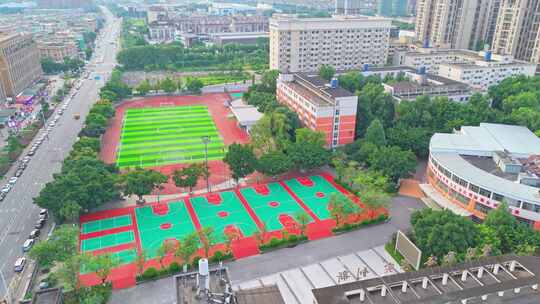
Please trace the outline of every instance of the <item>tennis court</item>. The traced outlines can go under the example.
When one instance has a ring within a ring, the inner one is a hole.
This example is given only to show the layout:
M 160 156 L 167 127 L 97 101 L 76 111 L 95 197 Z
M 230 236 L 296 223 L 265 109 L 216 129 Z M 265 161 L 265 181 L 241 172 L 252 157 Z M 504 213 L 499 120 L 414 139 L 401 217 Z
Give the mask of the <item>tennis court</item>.
M 295 201 L 279 183 L 271 183 L 266 185 L 269 193 L 265 194 L 258 193 L 254 187 L 250 187 L 242 189 L 240 191 L 242 195 L 253 209 L 256 214 L 266 226 L 267 230 L 272 231 L 284 229 L 283 224 L 280 220 L 280 216 L 287 215 L 293 218 L 300 213 L 305 213 L 304 209 Z
M 131 215 L 125 215 L 121 216 L 92 221 L 86 222 L 82 224 L 82 233 L 84 234 L 102 231 L 121 227 L 128 226 L 132 224 Z
M 258 229 L 254 221 L 244 207 L 236 194 L 230 190 L 225 192 L 220 192 L 219 195 L 220 203 L 212 203 L 208 201 L 207 197 L 203 196 L 195 197 L 190 199 L 198 219 L 203 227 L 211 227 L 214 229 L 217 243 L 221 243 L 226 241 L 225 229 L 230 226 L 238 227 L 244 236 L 252 236 Z
M 183 201 L 181 202 L 174 202 L 168 203 L 168 212 L 163 215 L 155 214 L 151 206 L 140 207 L 136 209 L 137 224 L 140 236 L 141 246 L 145 251 L 147 257 L 152 258 L 157 256 L 157 251 L 164 241 L 172 239 L 180 240 L 191 233 L 196 231 L 191 218 Z
M 208 137 L 209 141 L 207 145 L 208 151 L 208 160 L 222 159 L 226 148 L 206 105 L 191 105 L 187 106 L 175 106 L 132 108 L 127 109 L 124 116 L 119 147 L 117 155 L 117 164 L 119 168 L 159 166 L 169 164 L 201 161 L 205 159 L 205 144 L 201 138 Z
M 129 243 L 134 242 L 134 235 L 133 231 L 128 231 L 96 237 L 82 240 L 81 243 L 81 251 L 85 252 L 103 249 Z

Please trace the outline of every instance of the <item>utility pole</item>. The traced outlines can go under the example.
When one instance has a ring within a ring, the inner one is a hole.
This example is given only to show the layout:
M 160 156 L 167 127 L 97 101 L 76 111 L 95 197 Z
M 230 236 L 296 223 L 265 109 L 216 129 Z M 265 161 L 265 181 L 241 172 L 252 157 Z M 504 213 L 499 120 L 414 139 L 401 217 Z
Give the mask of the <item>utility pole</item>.
M 208 158 L 208 144 L 210 141 L 210 137 L 208 136 L 202 136 L 201 139 L 205 146 L 205 171 L 206 169 L 205 175 L 207 187 L 207 191 L 208 193 L 210 192 L 209 177 Z

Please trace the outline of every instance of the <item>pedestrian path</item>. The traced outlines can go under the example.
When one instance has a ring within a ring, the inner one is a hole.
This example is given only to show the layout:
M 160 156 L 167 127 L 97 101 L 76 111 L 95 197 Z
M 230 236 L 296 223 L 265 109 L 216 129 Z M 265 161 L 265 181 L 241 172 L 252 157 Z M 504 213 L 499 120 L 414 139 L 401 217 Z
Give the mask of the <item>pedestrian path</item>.
M 376 277 L 385 276 L 403 272 L 396 261 L 385 251 L 384 246 L 381 246 L 337 257 L 305 266 L 292 269 L 232 285 L 234 290 L 243 290 L 261 287 L 271 285 L 277 285 L 286 304 L 310 304 L 314 303 L 314 297 L 311 290 L 314 289 L 349 283 L 354 281 L 370 279 Z

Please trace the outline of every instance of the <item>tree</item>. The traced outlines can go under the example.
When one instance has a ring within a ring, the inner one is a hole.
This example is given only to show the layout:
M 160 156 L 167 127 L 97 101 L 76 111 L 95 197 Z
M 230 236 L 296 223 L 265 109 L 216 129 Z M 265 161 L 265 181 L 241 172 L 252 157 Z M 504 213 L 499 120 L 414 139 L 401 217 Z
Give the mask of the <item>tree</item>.
M 440 211 L 436 211 L 429 208 L 414 212 L 411 217 L 411 221 L 415 243 L 423 252 L 424 256 L 435 256 L 440 259 L 446 254 L 451 251 L 458 253 L 463 253 L 469 248 L 477 247 L 479 236 L 478 227 L 470 220 L 455 214 L 448 210 Z
M 374 119 L 370 124 L 366 131 L 366 134 L 364 140 L 373 144 L 377 146 L 377 147 L 381 147 L 386 146 L 386 137 L 384 129 L 382 124 L 379 119 Z
M 193 189 L 196 186 L 199 179 L 204 174 L 205 168 L 203 164 L 195 164 L 190 164 L 190 165 L 179 170 L 175 170 L 172 177 L 174 182 L 177 187 L 188 187 L 191 194 Z
M 300 231 L 302 236 L 305 236 L 306 234 L 307 227 L 311 220 L 310 216 L 305 212 L 299 211 L 301 212 L 296 213 L 294 217 L 294 219 L 299 226 Z
M 188 77 L 186 81 L 186 89 L 191 92 L 195 94 L 200 94 L 202 89 L 204 85 L 202 81 L 200 79 L 192 77 Z
M 146 253 L 143 249 L 142 251 L 137 253 L 136 257 L 134 262 L 137 268 L 137 274 L 141 276 L 144 271 L 144 267 L 146 263 Z
M 82 255 L 71 255 L 65 262 L 61 264 L 57 271 L 55 272 L 55 276 L 58 277 L 66 291 L 71 290 L 77 291 L 80 287 L 79 280 L 79 274 L 83 265 L 84 265 L 83 260 L 88 259 L 88 256 Z
M 95 157 L 95 152 L 93 157 L 86 156 L 74 157 L 72 153 L 65 161 L 60 174 L 56 174 L 54 180 L 46 184 L 34 201 L 40 207 L 48 209 L 54 216 L 56 220 L 60 223 L 67 219 L 75 219 L 79 212 L 92 209 L 114 199 L 119 197 L 119 193 L 116 184 L 116 170 L 114 166 L 106 165 Z
M 98 277 L 101 281 L 102 286 L 105 283 L 113 268 L 118 267 L 118 261 L 113 258 L 112 254 L 107 252 L 102 254 L 96 255 L 88 255 L 88 258 L 85 259 L 84 265 L 90 272 L 94 272 Z
M 372 190 L 376 191 L 387 192 L 391 190 L 389 178 L 377 171 L 357 169 L 351 179 L 353 180 L 352 188 L 356 191 L 361 194 L 367 191 Z
M 409 177 L 416 167 L 416 157 L 411 151 L 403 150 L 401 148 L 393 146 L 394 147 L 382 147 L 376 150 L 376 153 L 372 153 L 368 158 L 368 163 L 371 169 L 379 171 L 390 178 L 392 182 L 397 183 L 399 179 Z
M 200 240 L 199 236 L 197 232 L 192 233 L 187 235 L 180 241 L 179 245 L 176 250 L 175 255 L 176 256 L 181 258 L 184 265 L 190 265 L 191 259 L 198 249 L 200 244 Z
M 263 174 L 274 178 L 289 171 L 292 165 L 289 158 L 283 152 L 277 151 L 272 151 L 262 155 L 257 162 L 257 170 Z
M 214 229 L 211 227 L 204 227 L 200 232 L 199 234 L 201 242 L 205 255 L 205 257 L 209 258 L 209 252 L 211 247 L 215 245 L 216 239 L 214 232 Z
M 438 265 L 438 258 L 436 256 L 430 255 L 427 260 L 424 264 L 427 267 L 434 267 Z
M 148 195 L 155 189 L 167 181 L 167 176 L 164 175 L 156 171 L 150 170 L 145 170 L 141 168 L 137 168 L 137 169 L 130 171 L 120 177 L 121 182 L 120 186 L 125 196 L 133 195 L 137 195 L 139 201 L 143 201 L 143 195 Z
M 267 227 L 265 223 L 262 223 L 262 224 L 257 231 L 255 231 L 253 235 L 258 245 L 259 246 L 263 245 L 267 235 L 268 231 Z
M 162 81 L 161 82 L 161 89 L 167 93 L 169 94 L 174 93 L 177 89 L 177 85 L 173 80 L 168 77 L 167 77 Z
M 456 252 L 452 251 L 450 251 L 443 257 L 443 261 L 442 265 L 445 266 L 449 266 L 454 265 L 457 261 Z
M 320 77 L 328 81 L 329 81 L 333 78 L 336 71 L 334 67 L 329 65 L 321 65 L 318 70 L 319 74 Z
M 323 166 L 329 163 L 331 153 L 323 146 L 326 144 L 323 132 L 315 132 L 306 128 L 302 128 L 296 130 L 296 140 L 294 143 L 290 143 L 287 148 L 287 153 L 294 165 L 301 170 L 309 170 Z
M 356 116 L 356 138 L 360 138 L 364 136 L 368 127 L 374 119 L 379 119 L 385 129 L 391 127 L 394 121 L 395 115 L 395 107 L 393 99 L 388 93 L 385 93 L 384 88 L 376 79 L 370 79 L 371 75 L 365 79 L 366 84 L 358 92 L 358 106 Z
M 168 256 L 175 253 L 175 243 L 169 240 L 165 240 L 161 245 L 156 252 L 161 269 L 164 269 L 164 259 Z
M 345 224 L 350 215 L 354 214 L 358 211 L 358 207 L 352 202 L 348 199 L 342 195 L 337 193 L 332 193 L 329 199 L 328 208 L 332 217 L 336 222 L 336 226 L 339 227 Z
M 75 226 L 69 225 L 59 225 L 54 231 L 50 238 L 42 241 L 33 246 L 30 252 L 30 257 L 36 260 L 41 267 L 47 268 L 52 266 L 56 262 L 63 262 L 70 258 L 70 256 L 75 255 L 78 250 L 78 237 L 79 231 Z
M 224 158 L 224 162 L 227 163 L 232 172 L 232 176 L 238 183 L 238 180 L 245 177 L 250 174 L 254 172 L 257 165 L 257 160 L 253 152 L 253 148 L 249 145 L 243 145 L 234 143 L 229 146 L 228 150 Z
M 136 88 L 136 89 L 140 95 L 145 96 L 153 88 L 148 80 L 149 79 L 144 79 Z
M 226 251 L 228 253 L 232 253 L 232 243 L 235 241 L 240 239 L 240 235 L 238 231 L 239 230 L 234 229 L 234 230 L 229 231 L 225 234 L 226 240 L 225 239 Z
M 283 151 L 290 138 L 289 130 L 293 129 L 289 118 L 285 113 L 277 111 L 272 111 L 270 112 L 266 112 L 263 116 L 252 128 L 250 134 L 254 148 L 262 153 L 266 153 L 272 151 Z
M 371 220 L 374 216 L 375 212 L 379 208 L 388 206 L 390 202 L 390 196 L 386 193 L 380 190 L 372 188 L 368 190 L 361 193 L 362 202 L 368 210 L 368 215 Z

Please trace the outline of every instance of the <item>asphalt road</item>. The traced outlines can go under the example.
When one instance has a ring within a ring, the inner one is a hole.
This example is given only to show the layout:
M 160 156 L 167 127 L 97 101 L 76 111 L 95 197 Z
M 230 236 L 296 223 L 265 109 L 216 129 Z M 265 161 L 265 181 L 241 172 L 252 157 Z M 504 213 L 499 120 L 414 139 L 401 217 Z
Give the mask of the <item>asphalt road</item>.
M 52 180 L 52 175 L 60 171 L 63 159 L 67 156 L 78 135 L 87 114 L 92 104 L 97 101 L 99 88 L 104 84 L 116 62 L 116 46 L 109 42 L 119 35 L 121 21 L 113 16 L 109 10 L 104 10 L 107 21 L 103 31 L 104 37 L 97 42 L 98 46 L 94 57 L 97 63 L 88 68 L 91 72 L 90 77 L 82 82 L 82 86 L 73 98 L 67 109 L 49 135 L 49 140 L 45 140 L 32 158 L 24 172 L 3 202 L 0 202 L 0 270 L 3 274 L 8 286 L 15 276 L 19 276 L 13 270 L 14 263 L 18 257 L 22 256 L 22 245 L 29 235 L 39 217 L 39 207 L 33 204 L 33 198 L 37 196 L 46 183 Z M 0 277 L 0 298 L 4 297 L 5 291 Z M 51 226 L 49 223 L 42 233 L 42 238 L 46 236 Z M 13 174 L 16 168 L 12 168 L 6 176 L 10 178 Z M 77 120 L 73 119 L 74 114 L 80 114 L 81 118 Z M 101 76 L 101 80 L 93 80 L 96 74 Z M 38 135 L 43 134 L 43 129 Z

